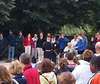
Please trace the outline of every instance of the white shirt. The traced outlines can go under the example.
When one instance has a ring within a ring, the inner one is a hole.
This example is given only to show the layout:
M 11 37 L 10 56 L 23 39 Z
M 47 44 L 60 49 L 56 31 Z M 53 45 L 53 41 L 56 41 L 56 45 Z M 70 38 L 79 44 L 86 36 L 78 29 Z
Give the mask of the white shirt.
M 90 63 L 86 61 L 82 60 L 79 60 L 80 65 L 89 65 Z
M 94 74 L 90 71 L 90 67 L 89 64 L 83 64 L 76 66 L 72 73 L 74 76 L 76 80 L 76 83 L 74 84 L 87 84 L 89 80 L 93 75 Z
M 76 39 L 72 39 L 71 42 L 71 44 L 75 47 L 79 40 L 78 39 L 74 40 Z

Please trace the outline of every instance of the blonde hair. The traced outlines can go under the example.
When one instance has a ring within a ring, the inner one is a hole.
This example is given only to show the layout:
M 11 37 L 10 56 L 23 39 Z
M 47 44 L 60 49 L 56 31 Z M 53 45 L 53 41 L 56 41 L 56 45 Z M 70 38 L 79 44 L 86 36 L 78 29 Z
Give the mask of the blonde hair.
M 88 49 L 87 49 L 83 52 L 82 56 L 83 60 L 87 61 L 91 61 L 89 60 L 91 59 L 93 55 L 93 51 Z
M 6 67 L 5 67 L 2 65 L 0 65 L 0 81 L 3 83 L 12 84 L 12 82 L 10 74 Z
M 14 61 L 13 60 L 9 69 L 11 74 L 15 75 L 18 74 L 22 73 L 23 67 L 23 65 L 17 60 Z

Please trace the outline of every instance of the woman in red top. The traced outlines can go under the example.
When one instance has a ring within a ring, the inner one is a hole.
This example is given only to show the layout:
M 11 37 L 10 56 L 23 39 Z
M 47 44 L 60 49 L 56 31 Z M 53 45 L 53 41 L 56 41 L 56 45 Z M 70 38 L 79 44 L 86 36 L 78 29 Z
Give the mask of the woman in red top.
M 30 55 L 31 54 L 31 50 L 32 38 L 30 32 L 27 37 L 24 38 L 24 42 L 23 42 L 25 50 L 25 54 L 26 53 Z

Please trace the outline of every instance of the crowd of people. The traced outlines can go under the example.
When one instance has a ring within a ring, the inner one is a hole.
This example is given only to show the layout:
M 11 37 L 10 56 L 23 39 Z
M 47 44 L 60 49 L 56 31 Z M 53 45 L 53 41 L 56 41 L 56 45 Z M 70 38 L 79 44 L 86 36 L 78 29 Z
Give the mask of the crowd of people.
M 84 32 L 79 33 L 81 34 L 74 35 L 72 39 L 70 39 L 62 33 L 61 34 L 57 36 L 49 33 L 46 35 L 45 36 L 43 32 L 40 32 L 39 35 L 37 34 L 28 33 L 25 37 L 22 32 L 17 32 L 19 33 L 15 34 L 10 30 L 8 35 L 4 37 L 2 32 L 1 34 L 0 32 L 0 56 L 4 55 L 3 54 L 4 48 L 6 46 L 5 50 L 6 49 L 9 49 L 7 50 L 8 52 L 8 60 L 11 61 L 19 57 L 16 56 L 16 51 L 14 50 L 17 50 L 17 54 L 19 55 L 23 52 L 28 53 L 33 58 L 39 61 L 43 59 L 44 58 L 48 58 L 55 62 L 56 62 L 57 55 L 60 54 L 72 51 L 74 50 L 77 54 L 81 54 L 86 48 L 87 50 L 88 45 L 88 41 L 86 36 Z
M 8 47 L 8 58 L 10 65 L 8 69 L 5 67 L 1 65 L 0 66 L 0 84 L 100 84 L 100 39 L 100 34 L 98 33 L 96 33 L 95 37 L 91 38 L 92 46 L 94 47 L 95 51 L 88 49 L 88 40 L 84 32 L 79 33 L 81 34 L 75 35 L 73 37 L 73 39 L 71 39 L 67 38 L 62 32 L 58 37 L 53 35 L 52 36 L 49 32 L 45 37 L 42 31 L 39 35 L 37 34 L 32 35 L 31 33 L 24 37 L 22 33 L 23 32 L 19 32 L 19 35 L 15 36 L 12 31 L 9 31 L 9 35 L 6 38 L 7 43 Z M 24 49 L 18 57 L 16 58 L 15 54 L 15 50 L 20 44 L 20 50 Z M 0 36 L 0 40 L 3 40 L 3 35 L 1 32 Z M 3 48 L 1 47 L 0 47 L 1 49 Z

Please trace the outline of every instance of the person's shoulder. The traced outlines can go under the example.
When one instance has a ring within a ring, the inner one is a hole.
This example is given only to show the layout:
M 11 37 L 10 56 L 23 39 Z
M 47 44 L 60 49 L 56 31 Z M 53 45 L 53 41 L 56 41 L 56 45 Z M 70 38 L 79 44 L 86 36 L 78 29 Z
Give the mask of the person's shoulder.
M 95 79 L 99 79 L 100 81 L 100 73 L 97 73 L 94 77 Z
M 100 73 L 97 73 L 93 78 L 91 81 L 91 84 L 100 84 Z

